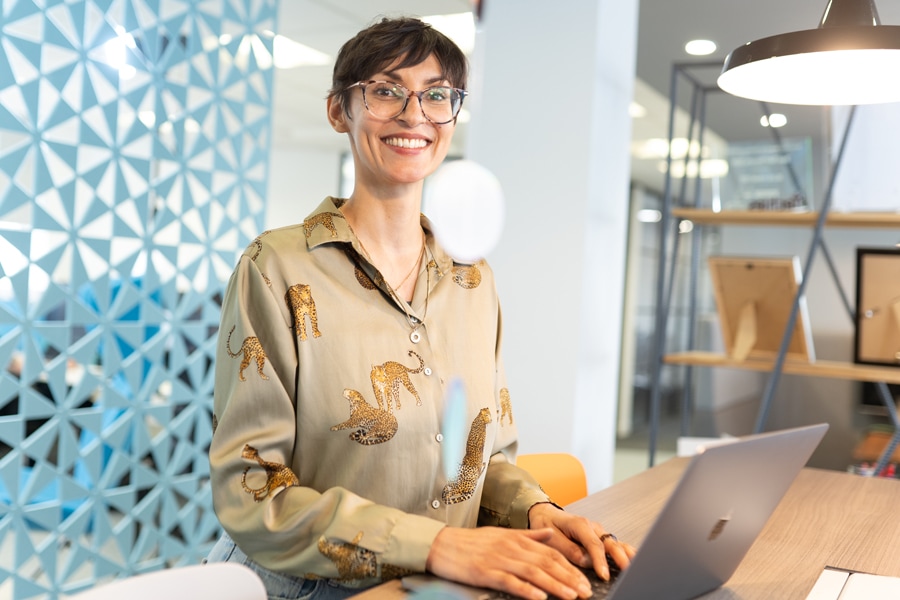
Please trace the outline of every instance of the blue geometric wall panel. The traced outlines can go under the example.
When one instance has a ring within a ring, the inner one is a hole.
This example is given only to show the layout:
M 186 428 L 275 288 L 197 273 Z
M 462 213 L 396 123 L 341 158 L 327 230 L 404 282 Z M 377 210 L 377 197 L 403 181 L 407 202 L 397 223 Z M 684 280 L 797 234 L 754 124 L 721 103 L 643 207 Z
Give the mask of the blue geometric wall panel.
M 211 436 L 214 347 L 223 288 L 240 252 L 262 229 L 270 142 L 276 0 L 0 0 L 0 598 L 58 598 L 116 577 L 201 561 L 220 531 L 211 506 L 206 452 Z

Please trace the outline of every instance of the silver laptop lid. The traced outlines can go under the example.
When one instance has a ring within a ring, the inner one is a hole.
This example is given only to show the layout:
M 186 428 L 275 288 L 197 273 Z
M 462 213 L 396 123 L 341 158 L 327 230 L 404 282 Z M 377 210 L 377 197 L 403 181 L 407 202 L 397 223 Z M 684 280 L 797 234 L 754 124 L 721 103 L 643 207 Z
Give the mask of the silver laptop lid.
M 694 456 L 640 547 L 630 566 L 619 577 L 609 597 L 615 600 L 644 600 L 648 598 L 689 599 L 719 587 L 732 575 L 793 481 L 821 440 L 828 428 L 827 423 L 736 438 L 733 442 L 706 447 Z
M 617 577 L 611 587 L 591 573 L 587 574 L 596 582 L 594 599 L 625 600 L 645 600 L 649 599 L 686 600 L 718 588 L 733 574 L 800 470 L 806 463 L 828 428 L 827 423 L 737 438 L 723 445 L 719 440 L 693 457 L 642 543 L 630 566 Z M 444 581 L 429 575 L 418 575 L 403 578 L 403 586 L 421 600 L 502 600 L 513 598 L 507 594 Z

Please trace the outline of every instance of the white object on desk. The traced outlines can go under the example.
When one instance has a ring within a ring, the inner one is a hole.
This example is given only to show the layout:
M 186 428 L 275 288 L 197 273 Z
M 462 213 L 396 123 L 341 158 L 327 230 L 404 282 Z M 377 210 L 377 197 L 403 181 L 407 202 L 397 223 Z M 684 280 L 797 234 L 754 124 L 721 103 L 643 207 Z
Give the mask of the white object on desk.
M 267 600 L 267 594 L 262 582 L 256 573 L 247 567 L 236 563 L 210 563 L 206 564 L 160 570 L 123 579 L 116 580 L 69 597 L 70 600 L 194 600 L 198 598 L 213 598 L 217 600 Z
M 900 577 L 896 577 L 856 572 L 830 567 L 825 567 L 805 600 L 883 600 L 900 598 Z

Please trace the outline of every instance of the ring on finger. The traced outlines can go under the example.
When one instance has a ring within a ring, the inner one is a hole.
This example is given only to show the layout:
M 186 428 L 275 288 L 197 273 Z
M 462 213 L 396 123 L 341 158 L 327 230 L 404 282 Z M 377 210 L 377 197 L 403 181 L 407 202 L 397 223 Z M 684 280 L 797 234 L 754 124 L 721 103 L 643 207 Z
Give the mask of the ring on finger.
M 611 538 L 612 539 L 617 542 L 619 542 L 618 541 L 617 537 L 613 534 L 608 532 L 603 534 L 599 537 L 600 542 L 604 544 L 606 540 Z

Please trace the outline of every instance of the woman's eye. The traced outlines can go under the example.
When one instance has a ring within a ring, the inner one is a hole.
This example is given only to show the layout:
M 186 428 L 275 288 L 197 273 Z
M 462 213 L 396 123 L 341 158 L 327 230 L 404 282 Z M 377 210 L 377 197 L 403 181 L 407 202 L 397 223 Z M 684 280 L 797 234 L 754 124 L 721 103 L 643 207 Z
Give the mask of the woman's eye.
M 427 90 L 426 99 L 432 102 L 442 102 L 446 101 L 450 96 L 449 90 L 446 88 L 432 88 Z
M 400 89 L 396 87 L 392 86 L 381 85 L 374 88 L 375 95 L 381 98 L 386 99 L 402 99 L 404 95 Z

